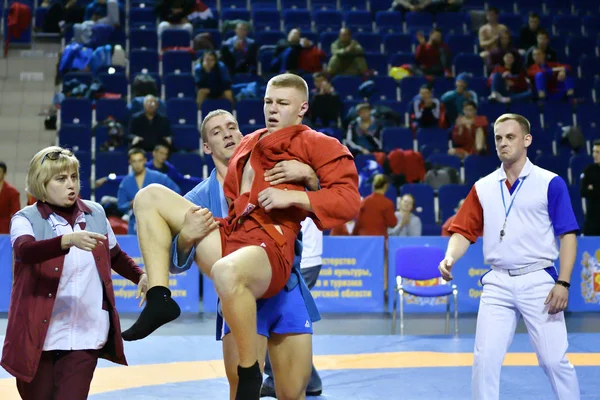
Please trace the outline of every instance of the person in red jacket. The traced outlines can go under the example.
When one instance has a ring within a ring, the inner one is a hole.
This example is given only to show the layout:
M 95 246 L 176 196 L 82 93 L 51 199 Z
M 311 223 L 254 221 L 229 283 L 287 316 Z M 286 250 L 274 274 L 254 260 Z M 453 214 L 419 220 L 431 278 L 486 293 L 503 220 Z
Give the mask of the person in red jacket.
M 80 200 L 79 162 L 71 151 L 53 145 L 40 151 L 31 159 L 27 179 L 27 189 L 40 201 L 19 211 L 11 220 L 10 236 L 14 255 L 14 277 L 5 340 L 0 364 L 7 372 L 16 377 L 19 394 L 23 400 L 57 399 L 86 400 L 99 357 L 127 366 L 111 276 L 111 269 L 138 285 L 138 297 L 147 290 L 147 277 L 129 256 L 120 249 L 102 208 L 98 203 Z
M 547 99 L 551 101 L 562 101 L 566 98 L 571 98 L 574 93 L 574 80 L 569 74 L 572 68 L 568 65 L 555 62 L 545 62 L 545 53 L 539 49 L 534 49 L 533 54 L 534 64 L 529 67 L 527 73 L 529 78 L 535 82 L 535 87 L 537 91 L 537 95 L 539 99 Z
M 270 298 L 283 289 L 290 275 L 294 257 L 294 244 L 303 220 L 310 216 L 320 230 L 330 229 L 356 217 L 360 207 L 360 195 L 358 191 L 358 174 L 351 153 L 337 140 L 300 124 L 308 109 L 308 87 L 303 78 L 293 74 L 281 74 L 268 81 L 264 102 L 265 129 L 260 129 L 244 137 L 229 162 L 223 188 L 230 209 L 226 219 L 213 219 L 211 214 L 161 185 L 151 185 L 141 190 L 135 198 L 134 207 L 138 225 L 138 237 L 150 283 L 147 305 L 134 325 L 122 334 L 126 340 L 139 340 L 151 334 L 154 330 L 178 317 L 181 311 L 168 289 L 171 241 L 179 233 L 178 241 L 190 236 L 182 231 L 183 221 L 197 221 L 198 225 L 207 226 L 207 235 L 200 242 L 189 241 L 184 248 L 195 248 L 195 261 L 205 275 L 213 281 L 222 306 L 222 313 L 236 342 L 239 354 L 237 400 L 259 400 L 262 381 L 262 375 L 256 353 L 258 341 L 256 317 L 256 298 Z M 303 183 L 284 183 L 272 185 L 265 178 L 265 173 L 275 167 L 278 162 L 292 159 L 305 163 L 315 170 L 319 181 L 320 190 L 307 192 Z M 300 392 L 285 397 L 299 398 L 305 391 Z M 305 373 L 310 377 L 310 368 Z
M 13 215 L 20 210 L 21 206 L 20 201 L 20 194 L 17 189 L 4 180 L 8 168 L 4 162 L 0 161 L 0 234 L 8 234 L 9 232 L 10 221 Z
M 422 32 L 417 32 L 417 39 L 419 43 L 416 50 L 416 59 L 418 71 L 424 75 L 433 76 L 444 76 L 448 77 L 452 75 L 451 70 L 451 53 L 447 44 L 443 43 L 441 30 L 433 28 L 430 33 L 428 42 Z
M 477 105 L 472 101 L 466 101 L 463 106 L 463 115 L 459 116 L 453 128 L 452 133 L 453 147 L 447 152 L 451 155 L 455 155 L 462 159 L 469 155 L 476 154 L 484 154 L 487 149 L 486 140 L 488 121 L 487 116 L 477 116 Z
M 487 83 L 491 86 L 491 93 L 489 100 L 494 100 L 502 103 L 506 103 L 524 101 L 528 101 L 531 97 L 531 91 L 523 69 L 520 63 L 517 62 L 513 53 L 509 52 L 504 55 L 502 65 L 497 65 L 493 70 Z
M 363 199 L 361 205 L 357 221 L 354 227 L 353 235 L 364 236 L 381 236 L 388 237 L 388 228 L 393 228 L 398 223 L 395 213 L 395 206 L 393 202 L 385 196 L 389 186 L 388 178 L 382 174 L 377 174 L 373 179 L 373 193 Z

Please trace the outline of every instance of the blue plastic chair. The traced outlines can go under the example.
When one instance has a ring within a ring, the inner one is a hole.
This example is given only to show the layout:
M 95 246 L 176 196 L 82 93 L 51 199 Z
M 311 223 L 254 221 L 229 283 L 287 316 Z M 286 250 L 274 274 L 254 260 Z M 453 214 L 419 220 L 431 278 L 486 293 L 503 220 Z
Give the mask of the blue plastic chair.
M 446 297 L 447 301 L 446 314 L 446 321 L 445 332 L 449 335 L 450 313 L 450 296 L 453 296 L 454 304 L 454 332 L 458 335 L 458 290 L 456 285 L 446 283 L 433 286 L 417 286 L 410 284 L 404 284 L 403 279 L 418 281 L 424 281 L 442 277 L 438 267 L 439 263 L 444 259 L 445 253 L 443 249 L 435 247 L 423 246 L 410 246 L 397 249 L 395 254 L 396 264 L 396 285 L 395 290 L 399 297 L 394 296 L 393 311 L 393 320 L 392 333 L 395 333 L 397 313 L 397 302 L 399 302 L 400 322 L 400 334 L 404 335 L 404 301 L 403 297 L 405 293 L 419 297 Z

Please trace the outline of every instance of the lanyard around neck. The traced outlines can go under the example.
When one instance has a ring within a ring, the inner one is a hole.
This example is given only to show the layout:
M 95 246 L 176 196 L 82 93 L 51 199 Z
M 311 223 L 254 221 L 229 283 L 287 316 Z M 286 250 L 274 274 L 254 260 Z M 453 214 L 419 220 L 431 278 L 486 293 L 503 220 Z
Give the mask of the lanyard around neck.
M 523 185 L 524 181 L 526 177 L 523 177 L 519 182 L 518 186 L 515 193 L 512 197 L 512 198 L 507 211 L 505 200 L 503 184 L 504 181 L 500 181 L 500 186 L 502 199 L 505 213 L 505 220 L 507 219 L 517 195 Z

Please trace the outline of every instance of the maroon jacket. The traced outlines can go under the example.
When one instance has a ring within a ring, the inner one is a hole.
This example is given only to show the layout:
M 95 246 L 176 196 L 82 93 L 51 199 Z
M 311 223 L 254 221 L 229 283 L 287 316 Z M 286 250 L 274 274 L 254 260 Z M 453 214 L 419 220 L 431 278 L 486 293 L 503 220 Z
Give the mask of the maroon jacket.
M 14 245 L 15 255 L 13 277 L 13 287 L 8 317 L 8 323 L 2 357 L 0 365 L 16 378 L 30 383 L 37 371 L 51 316 L 62 270 L 65 255 L 69 252 L 60 249 L 60 237 L 32 242 L 29 235 L 18 239 Z M 101 352 L 100 357 L 127 366 L 124 350 L 119 318 L 115 305 L 115 299 L 111 275 L 111 268 L 125 278 L 137 284 L 143 272 L 128 255 L 119 248 L 118 243 L 111 251 L 107 240 L 101 240 L 93 251 L 98 271 L 104 286 L 104 303 L 110 314 L 110 327 L 107 342 Z M 37 258 L 44 261 L 26 263 L 19 259 L 17 247 L 24 241 L 29 241 L 27 251 L 21 257 Z M 49 206 L 37 201 L 36 206 L 45 220 L 54 212 Z M 82 200 L 77 201 L 76 213 L 93 213 Z

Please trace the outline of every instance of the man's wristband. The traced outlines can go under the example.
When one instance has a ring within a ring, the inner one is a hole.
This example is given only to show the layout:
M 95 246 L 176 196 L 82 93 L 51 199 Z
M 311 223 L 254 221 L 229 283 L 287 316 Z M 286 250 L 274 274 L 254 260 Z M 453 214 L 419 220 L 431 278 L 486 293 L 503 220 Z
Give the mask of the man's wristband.
M 562 286 L 568 289 L 570 288 L 570 283 L 566 282 L 567 281 L 557 280 L 556 283 L 557 284 Z

